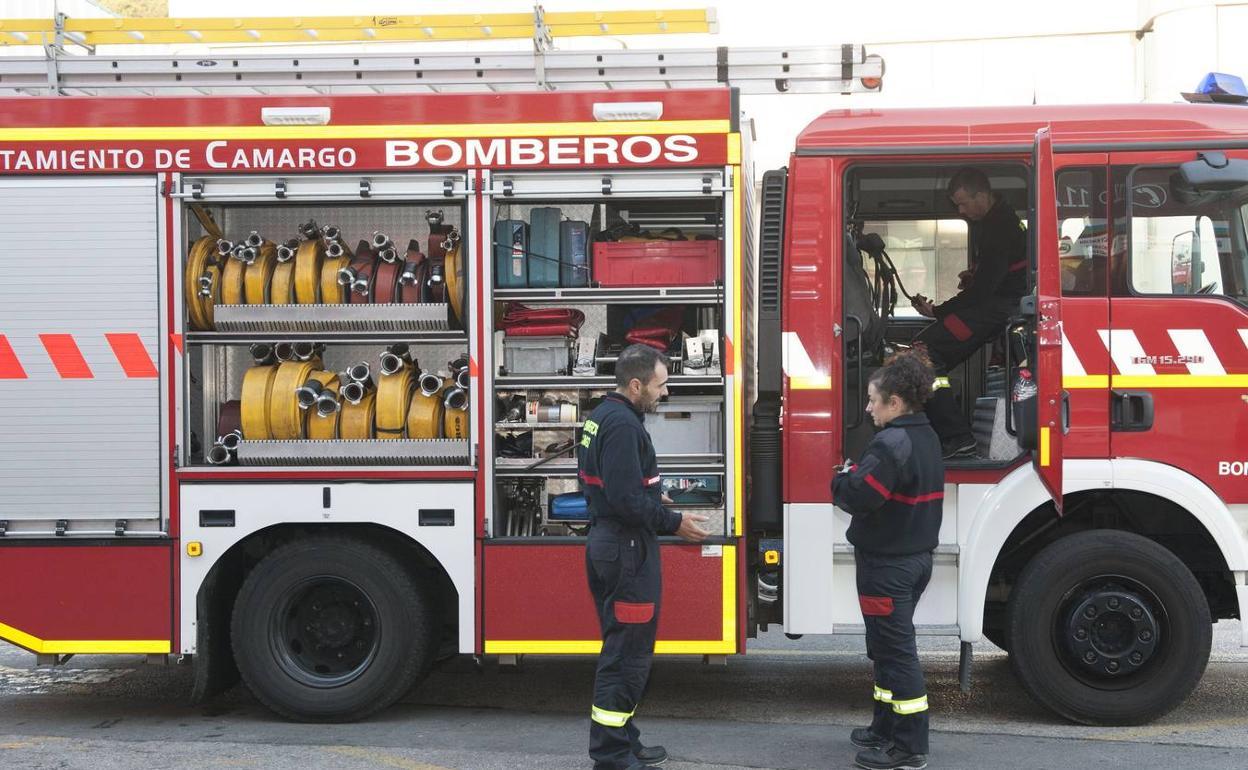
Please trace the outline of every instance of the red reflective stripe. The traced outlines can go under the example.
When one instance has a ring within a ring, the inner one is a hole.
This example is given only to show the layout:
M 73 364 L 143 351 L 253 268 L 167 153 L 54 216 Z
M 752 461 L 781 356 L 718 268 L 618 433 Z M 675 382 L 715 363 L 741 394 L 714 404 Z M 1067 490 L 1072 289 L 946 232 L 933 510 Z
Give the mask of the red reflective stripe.
M 590 475 L 583 471 L 579 471 L 579 476 L 582 481 L 587 484 L 601 487 L 605 487 L 603 480 L 599 477 Z
M 869 473 L 867 473 L 865 477 L 866 482 L 882 496 L 885 500 L 892 499 L 892 493 L 880 482 Z
M 655 604 L 651 603 L 631 603 L 616 601 L 614 605 L 614 612 L 617 622 L 624 624 L 644 624 L 653 620 Z
M 942 322 L 946 329 L 959 341 L 965 341 L 969 339 L 973 336 L 972 330 L 955 314 L 951 313 L 944 318 Z
M 1008 272 L 1014 272 L 1022 270 L 1028 267 L 1028 261 L 1024 259 L 1011 264 L 1008 269 Z
M 887 616 L 892 614 L 893 610 L 893 599 L 890 597 L 859 595 L 860 608 L 864 616 Z
M 44 334 L 39 336 L 53 364 L 62 378 L 71 379 L 88 379 L 95 377 L 81 353 L 72 336 L 68 334 Z
M 183 339 L 181 334 L 170 334 L 171 340 L 177 352 L 181 353 L 183 348 Z
M 8 340 L 4 335 L 0 335 L 0 379 L 26 379 L 27 375 Z
M 913 505 L 924 502 L 934 501 L 943 499 L 944 495 L 943 491 L 934 492 L 912 497 L 891 492 L 880 482 L 869 473 L 864 478 L 868 484 L 887 500 L 892 500 L 906 504 Z
M 112 348 L 127 377 L 134 378 L 155 378 L 159 375 L 157 369 L 138 334 L 131 333 L 127 334 L 106 334 L 105 337 Z
M 924 502 L 939 500 L 943 499 L 944 495 L 943 491 L 921 495 L 916 497 L 909 497 L 898 494 L 893 494 L 893 499 L 900 502 L 912 505 Z

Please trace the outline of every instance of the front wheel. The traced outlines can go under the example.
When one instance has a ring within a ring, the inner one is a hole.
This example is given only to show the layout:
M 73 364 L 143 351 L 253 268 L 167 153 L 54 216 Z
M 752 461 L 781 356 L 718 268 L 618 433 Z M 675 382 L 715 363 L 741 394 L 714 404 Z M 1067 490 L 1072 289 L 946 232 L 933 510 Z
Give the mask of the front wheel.
M 281 716 L 303 721 L 349 721 L 363 718 L 390 705 L 407 692 L 426 671 L 435 649 L 432 605 L 421 585 L 392 554 L 360 541 L 316 538 L 283 545 L 259 562 L 244 582 L 234 606 L 231 628 L 234 656 L 245 682 L 258 699 Z
M 1116 725 L 1145 723 L 1163 715 L 1183 701 L 1199 682 L 1208 660 L 1212 634 L 1208 603 L 1190 570 L 1167 549 L 1139 535 L 1110 529 L 1078 533 L 1047 546 L 1024 568 L 1010 597 L 1006 626 L 1013 670 L 1033 699 L 1067 719 L 1085 724 Z

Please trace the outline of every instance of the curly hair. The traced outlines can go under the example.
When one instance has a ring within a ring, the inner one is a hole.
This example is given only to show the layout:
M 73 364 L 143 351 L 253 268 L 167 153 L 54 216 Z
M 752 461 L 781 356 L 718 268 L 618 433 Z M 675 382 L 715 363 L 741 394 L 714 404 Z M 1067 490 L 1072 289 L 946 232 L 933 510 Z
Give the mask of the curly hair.
M 886 400 L 894 394 L 914 411 L 919 411 L 932 394 L 935 375 L 930 361 L 922 351 L 915 349 L 896 353 L 888 358 L 882 367 L 871 376 L 870 383 L 874 384 L 881 397 Z

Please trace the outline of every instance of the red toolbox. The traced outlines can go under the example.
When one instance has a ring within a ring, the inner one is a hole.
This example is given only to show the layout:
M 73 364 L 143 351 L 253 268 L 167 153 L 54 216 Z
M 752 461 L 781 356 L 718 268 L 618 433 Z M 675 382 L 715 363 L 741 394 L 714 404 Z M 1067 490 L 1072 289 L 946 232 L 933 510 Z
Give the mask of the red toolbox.
M 606 287 L 672 286 L 697 286 L 714 284 L 722 278 L 721 240 L 674 241 L 654 240 L 652 241 L 598 242 L 593 244 L 592 280 L 599 285 Z

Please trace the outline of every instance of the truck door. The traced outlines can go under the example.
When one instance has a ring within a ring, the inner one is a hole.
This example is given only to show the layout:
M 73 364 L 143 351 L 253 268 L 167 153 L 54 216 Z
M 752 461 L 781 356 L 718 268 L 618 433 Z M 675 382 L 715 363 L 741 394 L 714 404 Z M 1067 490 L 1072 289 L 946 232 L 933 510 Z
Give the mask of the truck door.
M 1033 257 L 1036 261 L 1035 330 L 1035 354 L 1034 371 L 1037 388 L 1035 413 L 1037 421 L 1036 447 L 1033 451 L 1033 463 L 1043 483 L 1053 497 L 1058 513 L 1062 513 L 1062 482 L 1063 438 L 1068 422 L 1068 414 L 1062 382 L 1062 349 L 1061 280 L 1058 253 L 1058 227 L 1054 159 L 1050 131 L 1045 127 L 1036 133 L 1033 156 L 1036 177 L 1035 192 L 1036 204 Z

